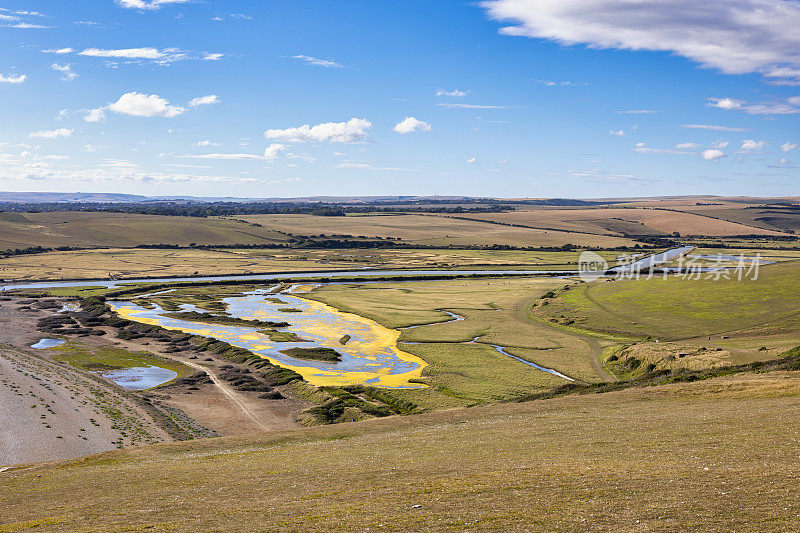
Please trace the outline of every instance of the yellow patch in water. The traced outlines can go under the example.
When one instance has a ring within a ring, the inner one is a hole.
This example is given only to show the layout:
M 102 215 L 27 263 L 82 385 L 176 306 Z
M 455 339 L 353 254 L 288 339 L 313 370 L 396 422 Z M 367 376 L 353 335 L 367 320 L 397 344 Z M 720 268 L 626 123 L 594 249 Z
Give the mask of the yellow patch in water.
M 374 371 L 325 370 L 310 366 L 292 365 L 262 354 L 257 354 L 276 365 L 296 371 L 309 383 L 316 386 L 341 386 L 357 384 L 366 384 L 377 387 L 400 388 L 421 388 L 427 385 L 409 382 L 421 378 L 423 369 L 428 365 L 423 359 L 401 350 L 396 345 L 401 332 L 384 327 L 373 320 L 350 313 L 346 313 L 320 302 L 303 299 L 293 295 L 308 305 L 307 318 L 320 316 L 319 320 L 308 319 L 303 322 L 304 331 L 310 334 L 338 341 L 343 335 L 342 327 L 336 325 L 337 317 L 344 322 L 354 322 L 360 335 L 341 348 L 351 354 L 357 353 L 359 358 L 378 362 L 379 356 L 369 354 L 379 354 L 389 350 L 397 359 L 417 366 L 412 370 L 400 373 L 391 373 L 392 368 L 378 363 L 365 363 L 363 367 L 380 367 Z M 210 329 L 199 326 L 195 328 L 164 327 L 158 319 L 139 316 L 144 310 L 138 310 L 128 307 L 114 307 L 120 317 L 146 324 L 161 325 L 166 329 L 175 330 L 207 337 L 214 337 L 229 340 L 237 339 L 247 342 L 263 340 L 265 336 L 257 334 L 227 334 L 218 332 L 214 335 Z M 275 346 L 263 342 L 252 346 L 253 350 L 271 349 Z M 255 311 L 249 319 L 267 315 L 263 312 Z

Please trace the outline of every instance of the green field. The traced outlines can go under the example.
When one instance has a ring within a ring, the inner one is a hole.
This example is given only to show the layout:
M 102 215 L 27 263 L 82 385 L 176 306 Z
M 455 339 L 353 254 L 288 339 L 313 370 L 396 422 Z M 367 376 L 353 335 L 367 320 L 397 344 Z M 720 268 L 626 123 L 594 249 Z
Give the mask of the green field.
M 544 279 L 500 279 L 496 280 L 460 280 L 427 282 L 330 285 L 323 286 L 303 296 L 326 303 L 346 312 L 352 312 L 372 319 L 392 329 L 430 323 L 402 331 L 399 341 L 402 349 L 424 359 L 429 365 L 422 374 L 431 389 L 391 392 L 426 408 L 452 407 L 496 401 L 565 383 L 563 379 L 530 367 L 499 353 L 491 344 L 502 346 L 511 354 L 584 382 L 596 382 L 611 378 L 599 368 L 601 341 L 530 320 L 528 310 L 541 295 L 565 285 L 564 281 Z M 452 318 L 443 309 L 464 317 L 464 320 L 446 323 Z
M 433 413 L 290 431 L 133 448 L 70 461 L 16 468 L 0 473 L 0 531 L 65 531 L 198 530 L 237 531 L 425 530 L 644 531 L 792 531 L 800 528 L 800 464 L 797 460 L 798 429 L 791 421 L 800 417 L 800 379 L 797 372 L 779 372 L 609 393 Z
M 584 284 L 563 293 L 548 306 L 538 308 L 542 315 L 552 317 L 563 315 L 576 326 L 637 337 L 651 337 L 669 340 L 745 332 L 767 334 L 796 334 L 800 325 L 800 311 L 797 306 L 800 295 L 800 261 L 795 260 L 762 266 L 757 280 L 717 279 L 684 279 L 680 276 L 672 276 L 667 279 L 635 280 L 619 280 Z

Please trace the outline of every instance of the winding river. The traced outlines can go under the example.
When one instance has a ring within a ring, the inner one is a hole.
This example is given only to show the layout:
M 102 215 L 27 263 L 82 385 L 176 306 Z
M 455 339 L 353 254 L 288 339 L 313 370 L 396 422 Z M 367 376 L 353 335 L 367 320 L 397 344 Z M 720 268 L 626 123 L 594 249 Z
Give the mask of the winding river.
M 150 324 L 156 324 L 168 329 L 214 338 L 251 351 L 277 365 L 294 370 L 310 383 L 317 386 L 338 386 L 361 384 L 387 388 L 420 388 L 426 386 L 409 380 L 420 379 L 423 368 L 428 365 L 422 359 L 399 349 L 396 344 L 400 333 L 360 316 L 343 312 L 322 303 L 287 294 L 269 294 L 267 288 L 243 294 L 242 296 L 223 299 L 230 316 L 244 319 L 291 323 L 280 331 L 294 333 L 306 342 L 274 342 L 256 327 L 206 324 L 166 316 L 166 312 L 158 306 L 148 309 L 132 302 L 114 301 L 108 302 L 119 315 L 130 320 Z M 308 348 L 313 347 L 331 348 L 343 356 L 340 362 L 326 362 L 296 358 L 281 352 L 293 348 Z M 187 311 L 205 312 L 193 305 L 185 304 L 181 307 Z M 299 311 L 292 312 L 280 311 L 288 308 Z

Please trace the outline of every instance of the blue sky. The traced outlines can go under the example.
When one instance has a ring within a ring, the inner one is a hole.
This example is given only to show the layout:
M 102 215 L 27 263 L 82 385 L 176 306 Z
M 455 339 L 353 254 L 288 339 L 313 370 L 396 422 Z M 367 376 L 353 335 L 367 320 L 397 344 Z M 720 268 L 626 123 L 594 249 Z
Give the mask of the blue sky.
M 797 196 L 800 183 L 800 4 L 797 0 L 723 0 L 706 5 L 690 0 L 602 0 L 382 1 L 90 0 L 0 1 L 0 189 L 16 191 L 84 191 L 260 197 L 334 195 L 461 195 L 511 197 L 597 197 L 692 194 Z

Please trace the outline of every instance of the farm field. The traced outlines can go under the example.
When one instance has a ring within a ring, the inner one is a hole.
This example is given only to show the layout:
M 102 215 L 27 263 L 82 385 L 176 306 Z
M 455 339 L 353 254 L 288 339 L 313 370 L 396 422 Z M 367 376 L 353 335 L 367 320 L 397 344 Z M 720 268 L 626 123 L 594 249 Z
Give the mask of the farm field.
M 464 529 L 620 531 L 661 530 L 796 530 L 800 525 L 796 442 L 800 435 L 794 422 L 800 415 L 800 378 L 795 371 L 747 374 L 686 384 L 630 389 L 619 392 L 449 411 L 341 425 L 152 446 L 115 451 L 78 460 L 16 467 L 0 473 L 0 526 L 5 531 L 98 531 L 155 529 L 250 531 L 259 529 L 329 531 L 333 529 Z
M 650 337 L 666 340 L 674 340 L 708 336 L 743 336 L 774 335 L 786 342 L 796 341 L 800 322 L 800 314 L 796 304 L 800 295 L 797 279 L 800 274 L 800 261 L 792 260 L 761 266 L 756 280 L 746 277 L 740 281 L 735 275 L 727 279 L 712 273 L 696 276 L 671 276 L 667 279 L 617 280 L 579 285 L 536 309 L 537 315 L 576 327 L 640 338 Z
M 391 215 L 351 215 L 344 217 L 324 217 L 308 215 L 249 215 L 242 218 L 270 229 L 301 235 L 325 234 L 329 236 L 342 234 L 356 236 L 398 238 L 405 242 L 426 246 L 465 245 L 558 246 L 566 244 L 599 247 L 632 246 L 636 241 L 622 237 L 605 235 L 601 236 L 584 233 L 582 229 L 569 229 L 571 233 L 547 230 L 509 227 L 477 221 L 466 220 L 431 215 L 413 214 L 395 214 Z
M 71 211 L 65 212 L 21 213 L 0 213 L 0 250 L 40 246 L 45 247 L 71 246 L 76 247 L 130 247 L 143 244 L 161 244 L 187 246 L 194 242 L 198 244 L 266 244 L 286 241 L 287 237 L 265 229 L 234 221 L 214 217 L 204 218 L 114 213 L 110 212 L 84 212 Z
M 223 275 L 321 270 L 350 270 L 364 268 L 493 268 L 573 270 L 577 268 L 578 253 L 574 251 L 564 252 L 459 250 L 355 249 L 334 250 L 272 249 L 148 249 L 109 248 L 103 249 L 72 251 L 59 251 L 0 258 L 0 279 L 26 280 L 93 279 L 105 279 L 112 275 L 117 278 Z M 602 251 L 601 255 L 613 265 L 623 252 Z
M 683 236 L 688 235 L 725 236 L 758 234 L 769 235 L 779 235 L 775 228 L 765 229 L 751 225 L 713 218 L 699 214 L 654 208 L 600 208 L 538 209 L 526 208 L 511 212 L 495 213 L 467 214 L 462 216 L 474 219 L 487 220 L 509 224 L 519 224 L 539 228 L 551 228 L 565 231 L 594 233 L 602 235 L 664 235 L 676 232 Z

